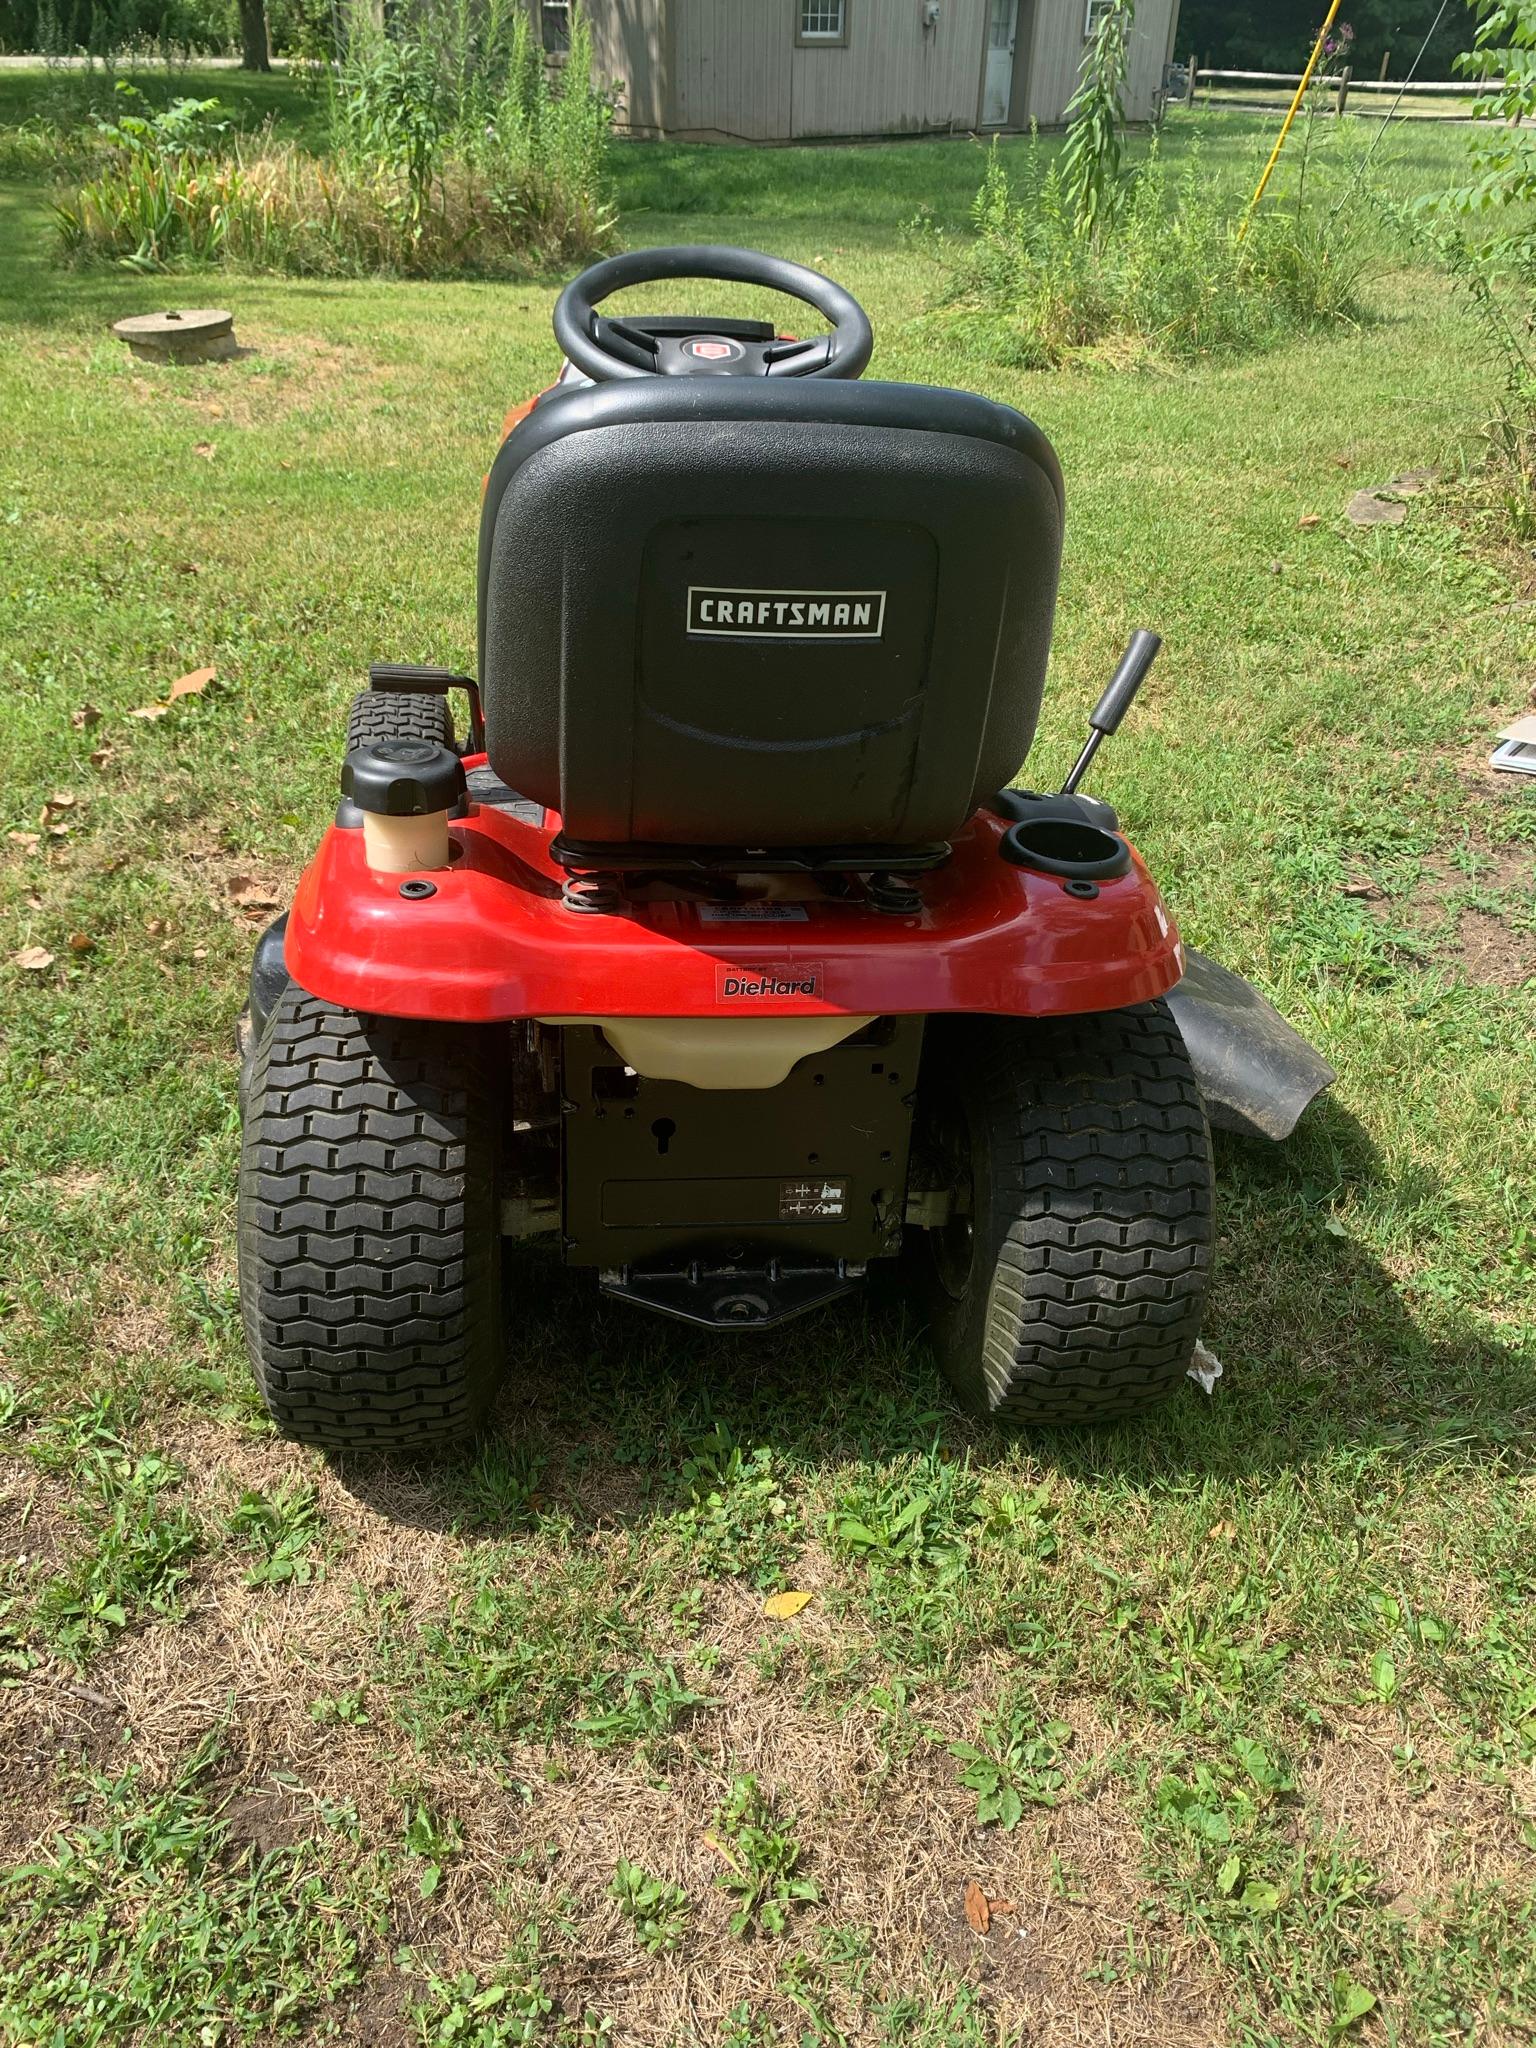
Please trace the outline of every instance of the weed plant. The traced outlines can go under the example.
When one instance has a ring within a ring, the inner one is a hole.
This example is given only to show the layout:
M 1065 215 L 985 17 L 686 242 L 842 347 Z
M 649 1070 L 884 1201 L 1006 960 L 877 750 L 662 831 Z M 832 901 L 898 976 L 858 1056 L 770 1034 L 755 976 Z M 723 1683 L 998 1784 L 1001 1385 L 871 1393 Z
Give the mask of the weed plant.
M 614 225 L 604 169 L 612 105 L 592 80 L 590 34 L 578 10 L 559 90 L 552 85 L 524 15 L 516 14 L 488 59 L 471 63 L 461 36 L 443 47 L 417 28 L 357 35 L 331 78 L 331 153 L 315 156 L 261 132 L 252 143 L 232 138 L 218 101 L 181 99 L 159 113 L 146 108 L 131 84 L 116 118 L 95 123 L 95 146 L 103 161 L 55 206 L 61 247 L 69 260 L 108 260 L 146 271 L 227 261 L 258 270 L 333 276 L 505 274 L 569 265 L 606 247 Z M 59 146 L 54 130 L 41 129 L 7 146 L 40 161 Z
M 1343 212 L 1277 210 L 1258 217 L 1243 241 L 1229 196 L 1211 187 L 1196 147 L 1173 178 L 1155 141 L 1146 161 L 1131 174 L 1114 209 L 1099 211 L 1097 232 L 1084 232 L 1061 161 L 1033 148 L 1017 189 L 994 146 L 972 209 L 973 238 L 951 247 L 942 305 L 971 329 L 991 360 L 1022 369 L 1055 368 L 1090 350 L 1122 359 L 1186 359 L 1259 348 L 1296 334 L 1359 324 L 1370 253 L 1355 217 Z

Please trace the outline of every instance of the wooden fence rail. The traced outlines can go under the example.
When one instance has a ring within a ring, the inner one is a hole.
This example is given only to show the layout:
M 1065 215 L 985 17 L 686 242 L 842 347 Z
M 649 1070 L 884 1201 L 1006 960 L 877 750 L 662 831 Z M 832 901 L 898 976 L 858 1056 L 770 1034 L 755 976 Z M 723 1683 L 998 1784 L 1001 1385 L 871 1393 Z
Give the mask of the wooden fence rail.
M 1495 85 L 1494 81 L 1462 79 L 1453 81 L 1395 80 L 1385 77 L 1385 64 L 1382 77 L 1376 79 L 1356 78 L 1348 65 L 1336 74 L 1314 76 L 1313 85 L 1333 92 L 1335 114 L 1343 115 L 1353 94 L 1450 97 L 1467 102 L 1468 113 L 1472 101 Z M 1274 86 L 1293 91 L 1301 83 L 1301 74 L 1201 67 L 1192 55 L 1186 66 L 1184 104 L 1192 106 L 1201 85 Z

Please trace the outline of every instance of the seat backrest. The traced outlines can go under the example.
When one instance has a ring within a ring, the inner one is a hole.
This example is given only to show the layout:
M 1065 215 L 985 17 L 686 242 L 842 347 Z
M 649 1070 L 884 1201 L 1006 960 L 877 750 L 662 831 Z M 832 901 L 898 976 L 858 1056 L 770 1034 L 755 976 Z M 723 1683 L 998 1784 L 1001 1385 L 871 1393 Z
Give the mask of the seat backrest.
M 942 840 L 1019 771 L 1035 732 L 1050 643 L 1062 539 L 1061 471 L 1043 433 L 1013 409 L 958 391 L 877 382 L 652 379 L 560 390 L 538 406 L 504 442 L 488 482 L 481 528 L 479 583 L 480 672 L 491 763 L 508 784 L 560 812 L 568 839 L 612 846 L 808 847 L 911 846 Z

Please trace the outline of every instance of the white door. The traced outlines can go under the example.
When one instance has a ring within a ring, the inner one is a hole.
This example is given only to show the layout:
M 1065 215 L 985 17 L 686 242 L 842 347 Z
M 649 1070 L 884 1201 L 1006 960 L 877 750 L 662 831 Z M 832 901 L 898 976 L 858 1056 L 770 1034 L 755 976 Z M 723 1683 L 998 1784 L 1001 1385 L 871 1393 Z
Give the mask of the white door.
M 989 0 L 988 38 L 982 99 L 981 125 L 1000 126 L 1007 122 L 1012 93 L 1018 0 Z

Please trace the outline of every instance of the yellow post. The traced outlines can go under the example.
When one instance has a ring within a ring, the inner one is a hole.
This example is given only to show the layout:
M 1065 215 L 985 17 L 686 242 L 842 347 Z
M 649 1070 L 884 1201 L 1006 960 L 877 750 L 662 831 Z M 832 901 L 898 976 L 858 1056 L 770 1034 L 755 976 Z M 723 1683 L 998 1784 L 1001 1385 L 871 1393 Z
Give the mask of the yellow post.
M 1340 9 L 1343 0 L 1332 0 L 1327 16 L 1320 30 L 1277 139 L 1259 182 L 1244 214 L 1237 236 L 1239 243 L 1245 238 L 1252 215 L 1262 198 L 1316 67 L 1326 38 Z

